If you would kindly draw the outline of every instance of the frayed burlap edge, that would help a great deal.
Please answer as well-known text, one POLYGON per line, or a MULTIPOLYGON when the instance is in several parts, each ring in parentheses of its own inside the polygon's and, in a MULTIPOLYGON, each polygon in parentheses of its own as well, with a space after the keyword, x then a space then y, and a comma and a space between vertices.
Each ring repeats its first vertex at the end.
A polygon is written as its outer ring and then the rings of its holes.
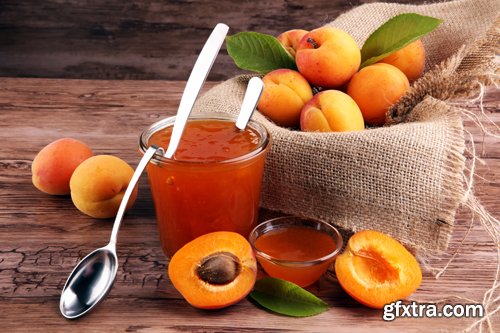
MULTIPOLYGON (((429 118, 429 111, 419 107, 421 102, 432 98, 440 100, 446 105, 447 112, 457 114, 462 118, 470 118, 484 134, 500 137, 496 124, 494 131, 488 131, 483 121, 492 123, 487 117, 481 107, 482 120, 479 116, 467 110, 451 106, 448 100, 464 97, 469 98, 475 94, 480 94, 479 99, 483 98, 485 84, 497 85, 498 79, 498 58, 496 58, 500 40, 500 15, 486 34, 468 47, 464 46, 454 55, 444 61, 415 82, 408 94, 401 99, 388 113, 388 123, 410 122, 429 118)), ((416 249, 417 255, 425 270, 430 271, 438 279, 442 276, 460 251, 476 219, 488 233, 493 241, 497 252, 497 265, 492 287, 486 290, 481 301, 473 300, 457 295, 448 296, 440 300, 434 300, 433 303, 443 303, 453 301, 464 301, 483 304, 485 316, 475 321, 463 330, 467 332, 486 329, 492 332, 493 328, 492 318, 500 311, 500 281, 500 221, 491 215, 478 200, 474 194, 475 165, 479 159, 474 147, 474 140, 471 134, 465 131, 469 138, 470 144, 460 152, 451 152, 446 160, 448 164, 446 170, 456 170, 457 153, 464 159, 464 152, 471 156, 468 169, 464 167, 458 175, 463 179, 453 185, 445 187, 447 194, 460 200, 460 205, 472 212, 472 219, 468 230, 453 254, 443 267, 437 268, 429 264, 429 258, 443 256, 444 252, 425 249, 416 249), (466 186, 457 191, 456 185, 460 183, 466 186)), ((450 177, 456 178, 457 174, 451 172, 450 177)), ((463 126, 459 131, 463 137, 464 133, 463 126)), ((453 132, 458 130, 449 128, 453 132)))
MULTIPOLYGON (((448 244, 451 238, 451 233, 455 218, 456 211, 463 202, 463 199, 466 192, 463 185, 463 174, 465 166, 465 158, 464 153, 465 149, 464 134, 464 129, 460 110, 449 105, 445 102, 427 95, 419 104, 417 104, 407 118, 408 122, 425 122, 442 121, 446 123, 446 134, 447 142, 443 170, 443 182, 441 186, 442 190, 439 202, 439 216, 435 223, 440 224, 438 239, 438 243, 443 244, 448 244)), ((414 252, 424 252, 428 249, 414 246, 410 246, 414 252)), ((446 250, 445 246, 440 250, 446 250)))
MULTIPOLYGON (((487 116, 482 109, 482 101, 485 84, 498 85, 498 59, 495 55, 498 50, 500 38, 500 19, 497 19, 491 29, 476 43, 472 43, 470 48, 462 47, 459 52, 437 66, 416 82, 408 94, 388 112, 389 123, 410 122, 429 117, 428 110, 421 110, 416 102, 434 97, 446 103, 449 112, 459 114, 461 118, 468 118, 472 121, 482 130, 483 134, 500 138, 499 129, 487 116), (478 92, 481 108, 480 116, 467 110, 451 106, 450 99, 465 97, 469 98, 478 92), (488 123, 493 124, 494 130, 488 130, 488 123)), ((500 311, 500 241, 500 221, 491 215, 479 201, 474 193, 475 166, 479 158, 475 150, 474 140, 471 134, 465 131, 469 138, 470 144, 461 154, 467 153, 470 157, 468 171, 465 167, 460 174, 465 185, 462 192, 461 205, 472 213, 472 219, 468 230, 455 251, 443 267, 437 268, 430 264, 429 258, 444 256, 444 252, 425 249, 416 249, 418 258, 424 269, 433 273, 437 280, 444 274, 461 249, 475 221, 479 222, 493 240, 497 255, 497 264, 494 278, 491 288, 487 289, 481 301, 469 299, 459 295, 449 295, 440 300, 432 300, 435 304, 456 301, 464 301, 482 304, 486 314, 463 330, 469 332, 475 330, 482 331, 486 329, 491 332, 495 330, 491 319, 500 311)), ((450 191, 447 195, 457 195, 457 191, 450 191)), ((449 165, 452 171, 454 163, 449 165)), ((462 127, 462 136, 464 131, 462 127)))
MULTIPOLYGON (((436 279, 440 279, 442 275, 444 275, 451 264, 461 251, 467 238, 475 223, 478 222, 491 238, 493 242, 497 257, 495 273, 491 287, 485 291, 482 300, 476 300, 465 297, 461 295, 445 295, 440 299, 420 299, 413 297, 409 300, 421 303, 447 304, 451 303, 464 302, 475 304, 481 304, 484 308, 484 316, 478 319, 468 326, 462 331, 466 332, 477 331, 481 332, 485 329, 490 332, 494 332, 493 318, 500 312, 500 221, 492 215, 480 202, 474 194, 474 184, 476 176, 476 164, 481 161, 479 155, 476 151, 473 135, 466 130, 463 132, 468 135, 469 143, 465 149, 464 154, 469 155, 468 165, 461 174, 463 178, 464 189, 461 205, 472 213, 471 221, 465 234, 452 254, 446 252, 419 248, 416 251, 417 258, 424 270, 433 274, 436 279), (431 263, 431 258, 445 258, 449 258, 442 267, 437 267, 431 263)), ((483 134, 500 138, 500 126, 494 125, 494 132, 486 129, 487 127, 483 124, 478 116, 470 111, 450 106, 451 112, 457 113, 462 117, 468 118, 474 122, 478 128, 483 129, 483 134)), ((418 117, 418 106, 406 119, 411 122, 414 117, 418 117)), ((484 95, 484 89, 482 89, 479 98, 479 104, 482 105, 482 99, 484 95)), ((485 122, 490 122, 481 106, 481 114, 486 118, 485 122)), ((481 84, 480 88, 485 88, 481 84)))

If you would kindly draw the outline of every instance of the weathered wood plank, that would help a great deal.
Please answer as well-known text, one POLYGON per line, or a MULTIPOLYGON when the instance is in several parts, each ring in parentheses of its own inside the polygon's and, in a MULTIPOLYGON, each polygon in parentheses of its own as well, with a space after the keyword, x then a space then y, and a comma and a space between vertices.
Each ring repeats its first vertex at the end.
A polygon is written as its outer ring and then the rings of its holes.
MULTIPOLYGON (((88 143, 97 154, 115 154, 135 166, 140 156, 137 150, 137 140, 141 131, 159 118, 175 113, 185 82, 149 81, 98 81, 74 80, 0 79, 0 139, 4 144, 0 146, 0 321, 4 332, 140 332, 188 331, 199 332, 252 331, 308 331, 329 332, 347 327, 361 331, 386 332, 419 332, 424 327, 431 331, 457 331, 474 321, 470 319, 398 319, 393 322, 381 321, 382 312, 365 308, 347 296, 329 275, 309 289, 333 306, 331 310, 317 317, 294 319, 270 314, 246 300, 230 308, 213 312, 196 310, 187 304, 169 282, 166 261, 161 251, 155 225, 154 212, 146 178, 141 179, 139 188, 140 194, 136 205, 127 215, 120 233, 118 251, 120 266, 116 282, 108 298, 84 319, 70 322, 63 319, 58 312, 59 294, 66 278, 78 260, 95 248, 107 244, 113 220, 95 220, 78 212, 68 197, 49 196, 38 191, 31 184, 30 168, 33 157, 48 142, 64 136, 79 138, 88 143)), ((449 251, 430 262, 436 267, 443 267, 455 250, 460 252, 440 280, 435 280, 429 272, 425 273, 422 286, 411 298, 420 301, 431 301, 454 295, 480 300, 492 283, 496 267, 496 254, 491 241, 479 225, 475 224, 462 247, 458 246, 468 229, 471 217, 464 210, 459 212, 449 251)), ((486 165, 478 164, 477 195, 494 216, 500 216, 500 204, 497 199, 500 192, 500 151, 497 139, 488 139, 484 158, 486 165)), ((487 114, 498 124, 500 120, 498 111, 500 92, 490 88, 484 102, 487 114)), ((470 123, 466 121, 466 128, 472 132, 476 140, 483 139, 470 123)), ((209 82, 207 88, 217 83, 209 82)), ((470 111, 478 106, 469 106, 470 111)))
MULTIPOLYGON (((126 1, 114 0, 102 2, 89 0, 49 1, 24 0, 1 0, 0 5, 0 76, 58 77, 73 78, 118 79, 153 79, 186 80, 198 54, 212 28, 220 21, 231 26, 231 33, 249 30, 276 35, 293 28, 313 29, 326 23, 353 7, 371 1, 363 0, 350 1, 330 0, 300 1, 238 1, 230 0, 208 1, 182 1, 140 0, 126 1)), ((210 76, 211 80, 220 80, 233 76, 238 71, 224 50, 212 69, 210 76)), ((398 0, 389 2, 412 3, 424 3, 424 0, 398 0)))

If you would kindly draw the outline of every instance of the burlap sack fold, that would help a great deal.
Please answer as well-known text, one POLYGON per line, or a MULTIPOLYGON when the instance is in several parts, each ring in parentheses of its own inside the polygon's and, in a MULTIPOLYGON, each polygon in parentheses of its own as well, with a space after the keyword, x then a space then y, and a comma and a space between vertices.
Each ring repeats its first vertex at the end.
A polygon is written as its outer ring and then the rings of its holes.
MULTIPOLYGON (((411 247, 433 250, 447 248, 456 211, 464 197, 463 175, 465 162, 464 153, 465 145, 460 111, 447 104, 444 100, 472 90, 491 68, 492 51, 498 44, 497 16, 499 4, 495 1, 461 1, 418 6, 378 3, 360 6, 340 16, 329 24, 350 32, 360 46, 371 32, 388 19, 400 13, 414 12, 444 19, 442 26, 424 38, 428 58, 426 75, 414 84, 411 92, 388 113, 394 125, 350 133, 309 133, 289 130, 275 125, 259 113, 254 114, 254 119, 264 124, 272 135, 273 144, 268 156, 263 183, 262 206, 274 211, 320 219, 349 230, 375 229, 389 234, 411 247)), ((198 100, 194 111, 238 113, 249 76, 238 76, 213 88, 198 100)))

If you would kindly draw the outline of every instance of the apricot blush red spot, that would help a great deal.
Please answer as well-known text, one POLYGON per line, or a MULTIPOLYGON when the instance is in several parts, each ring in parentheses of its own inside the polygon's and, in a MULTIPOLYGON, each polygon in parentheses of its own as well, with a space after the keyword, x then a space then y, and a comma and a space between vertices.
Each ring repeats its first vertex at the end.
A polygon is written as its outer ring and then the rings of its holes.
POLYGON ((70 193, 70 179, 75 169, 85 160, 94 155, 92 151, 84 142, 70 138, 62 138, 51 143, 44 147, 35 157, 32 164, 32 181, 35 187, 41 191, 49 194, 58 195, 65 195, 70 193))

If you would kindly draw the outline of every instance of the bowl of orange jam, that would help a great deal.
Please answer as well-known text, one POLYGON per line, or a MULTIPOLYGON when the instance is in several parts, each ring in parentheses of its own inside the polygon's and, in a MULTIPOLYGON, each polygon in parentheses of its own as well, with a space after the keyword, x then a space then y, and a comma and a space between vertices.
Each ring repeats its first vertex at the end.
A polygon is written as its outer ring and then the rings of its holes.
POLYGON ((283 279, 304 287, 311 285, 323 275, 332 264, 341 250, 343 241, 340 232, 333 226, 323 221, 291 216, 286 216, 272 219, 264 222, 255 227, 250 234, 249 239, 259 263, 264 270, 269 276, 283 279))

